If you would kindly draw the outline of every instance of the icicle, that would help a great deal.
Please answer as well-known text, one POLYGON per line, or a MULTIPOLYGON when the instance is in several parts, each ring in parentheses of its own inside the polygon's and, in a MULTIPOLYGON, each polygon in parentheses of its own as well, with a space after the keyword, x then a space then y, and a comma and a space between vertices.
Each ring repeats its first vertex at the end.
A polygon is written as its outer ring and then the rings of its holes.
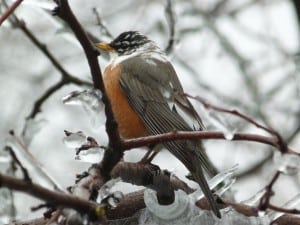
POLYGON ((104 155, 104 149, 103 149, 99 147, 94 147, 92 148, 87 149, 89 150, 80 151, 80 153, 74 158, 77 160, 79 160, 83 162, 93 163, 97 163, 101 161, 103 159, 104 155))
POLYGON ((37 161, 26 148, 27 147, 16 138, 18 137, 10 136, 6 139, 6 146, 8 146, 12 148, 15 154, 20 161, 21 161, 23 166, 27 169, 31 178, 34 178, 34 182, 36 182, 46 187, 54 188, 60 190, 64 190, 53 177, 50 176, 47 171, 40 162, 37 161))
POLYGON ((205 109, 202 111, 206 112, 206 116, 209 122, 216 128, 224 133, 224 137, 228 140, 232 140, 236 131, 236 128, 232 127, 229 120, 224 117, 226 116, 221 116, 213 110, 209 109, 205 109))
POLYGON ((120 177, 115 179, 112 179, 105 183, 99 190, 98 199, 97 197, 97 202, 100 203, 106 202, 107 203, 112 207, 116 207, 119 202, 123 197, 123 193, 119 191, 117 191, 113 192, 112 189, 117 183, 121 181, 120 177))
POLYGON ((283 154, 277 151, 275 151, 273 159, 275 164, 278 170, 285 174, 290 175, 294 175, 298 173, 300 169, 300 158, 298 155, 292 154, 283 154))
POLYGON ((264 195, 266 191, 265 188, 259 191, 254 195, 252 196, 248 199, 241 202, 241 203, 246 205, 253 206, 257 205, 257 204, 263 196, 264 195))
POLYGON ((85 144, 87 144, 87 138, 85 134, 82 133, 84 132, 78 131, 80 132, 75 132, 65 136, 63 139, 63 143, 69 148, 73 148, 71 149, 77 148, 85 144))
MULTIPOLYGON (((282 206, 281 208, 291 209, 295 208, 299 208, 300 204, 300 193, 299 193, 293 197, 282 206)), ((271 211, 268 215, 272 221, 276 220, 278 218, 284 214, 284 213, 281 212, 271 211)))
POLYGON ((26 122, 24 131, 22 135, 22 139, 23 139, 25 145, 28 146, 29 146, 32 140, 37 133, 44 127, 47 122, 47 120, 45 119, 28 119, 26 122))
POLYGON ((104 112, 103 114, 104 105, 101 99, 102 95, 100 91, 96 89, 91 89, 93 90, 75 91, 74 91, 62 98, 63 103, 67 105, 78 105, 82 106, 85 111, 90 119, 92 125, 94 129, 98 128, 104 124, 104 112))
MULTIPOLYGON (((224 193, 225 191, 229 189, 234 182, 233 176, 235 172, 238 168, 238 165, 236 165, 231 168, 222 172, 221 172, 215 176, 210 180, 208 182, 210 189, 214 189, 215 188, 220 184, 224 182, 225 182, 225 185, 222 185, 221 188, 220 193, 224 193)), ((203 197, 205 196, 201 190, 202 189, 197 189, 195 192, 190 195, 190 198, 194 200, 194 202, 197 201, 203 197)), ((217 189, 216 191, 218 191, 217 189)))

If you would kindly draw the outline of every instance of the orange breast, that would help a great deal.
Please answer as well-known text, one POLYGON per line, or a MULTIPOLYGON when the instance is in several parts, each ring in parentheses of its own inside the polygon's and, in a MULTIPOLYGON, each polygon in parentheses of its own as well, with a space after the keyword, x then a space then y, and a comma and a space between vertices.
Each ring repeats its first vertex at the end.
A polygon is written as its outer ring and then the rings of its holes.
POLYGON ((121 88, 119 80, 120 80, 120 66, 113 67, 109 66, 105 68, 103 80, 106 90, 107 95, 110 100, 115 118, 118 124, 118 128, 120 135, 124 138, 135 138, 144 136, 148 135, 146 129, 143 123, 137 114, 128 103, 127 98, 121 88))

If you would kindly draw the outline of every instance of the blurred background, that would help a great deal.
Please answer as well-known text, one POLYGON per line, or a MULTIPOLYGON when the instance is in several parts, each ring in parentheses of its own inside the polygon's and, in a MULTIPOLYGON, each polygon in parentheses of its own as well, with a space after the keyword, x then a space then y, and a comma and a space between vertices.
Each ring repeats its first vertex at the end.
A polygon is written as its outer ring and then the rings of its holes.
MULTIPOLYGON (((167 52, 169 58, 176 70, 186 92, 191 95, 202 97, 212 104, 230 109, 235 109, 279 132, 293 150, 300 151, 300 122, 299 27, 300 10, 297 1, 285 0, 142 0, 138 1, 100 0, 91 0, 87 1, 71 0, 70 4, 77 18, 87 31, 98 39, 108 41, 125 30, 138 30, 145 34, 167 52)), ((62 98, 73 91, 80 91, 90 88, 91 78, 86 59, 79 44, 64 22, 50 14, 55 5, 52 1, 40 0, 26 0, 17 9, 0 27, 0 147, 1 151, 10 138, 8 132, 12 129, 22 140, 27 118, 31 114, 36 102, 45 96, 40 113, 34 114, 33 125, 27 130, 28 150, 53 179, 64 188, 74 183, 75 174, 82 172, 99 159, 97 154, 85 157, 81 160, 75 160, 75 151, 63 143, 64 130, 81 131, 97 140, 99 144, 104 145, 108 142, 104 127, 105 118, 101 115, 97 121, 81 107, 63 104, 62 98), (66 84, 57 85, 63 77, 60 67, 75 79, 66 84), (43 52, 44 47, 51 53, 60 66, 54 65, 43 52), (35 36, 41 46, 32 42, 30 35, 35 36), (38 132, 32 132, 38 128, 38 132)), ((274 154, 277 150, 266 145, 226 140, 209 140, 204 142, 210 157, 220 171, 239 164, 236 182, 232 188, 234 200, 238 202, 246 200, 265 187, 278 167, 278 162, 283 160, 280 154, 274 154)), ((235 132, 244 132, 269 135, 235 116, 204 109, 199 102, 193 101, 208 130, 222 131, 229 135, 235 132)), ((0 197, 7 202, 0 209, 0 215, 19 218, 35 217, 41 212, 31 213, 29 207, 37 205, 39 201, 20 193, 13 195, 7 190, 0 189, 0 197)), ((275 186, 275 194, 271 202, 280 205, 292 198, 299 190, 300 184, 299 175, 283 175, 275 186)), ((163 150, 154 161, 162 168, 166 168, 185 180, 186 170, 176 159, 167 152, 163 150)), ((0 172, 8 173, 10 165, 5 152, 0 151, 0 172)), ((126 161, 138 161, 146 151, 134 150, 126 153, 126 161)), ((1 14, 15 1, 1 0, 0 5, 1 14)), ((105 55, 99 57, 102 71, 109 59, 105 55)), ((130 185, 121 183, 115 188, 123 190, 130 185)), ((39 182, 32 168, 31 172, 34 181, 39 182)))

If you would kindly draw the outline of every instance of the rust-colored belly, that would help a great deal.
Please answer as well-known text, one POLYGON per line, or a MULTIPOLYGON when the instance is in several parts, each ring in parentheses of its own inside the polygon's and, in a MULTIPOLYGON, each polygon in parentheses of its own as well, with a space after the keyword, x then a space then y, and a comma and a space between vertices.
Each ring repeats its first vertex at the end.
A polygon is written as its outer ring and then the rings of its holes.
POLYGON ((113 112, 116 120, 118 124, 118 129, 121 136, 126 139, 131 138, 135 138, 144 136, 148 135, 146 129, 143 123, 137 114, 132 108, 129 104, 126 96, 121 88, 119 80, 120 80, 120 66, 113 67, 109 66, 105 69, 103 78, 106 91, 107 95, 111 103, 113 112))

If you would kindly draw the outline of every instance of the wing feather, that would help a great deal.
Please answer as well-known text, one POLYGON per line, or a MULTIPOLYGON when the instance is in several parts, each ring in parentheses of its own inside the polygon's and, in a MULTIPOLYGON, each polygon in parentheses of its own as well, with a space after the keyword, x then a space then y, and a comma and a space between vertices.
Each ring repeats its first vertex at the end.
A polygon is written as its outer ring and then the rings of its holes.
MULTIPOLYGON (((180 108, 198 121, 200 128, 203 128, 202 121, 187 98, 182 95, 183 91, 176 74, 171 64, 167 62, 156 61, 156 66, 151 65, 145 60, 137 57, 126 60, 126 64, 122 64, 122 73, 120 83, 122 88, 128 99, 129 103, 140 116, 146 127, 151 134, 161 134, 176 130, 193 130, 177 112, 176 107, 180 108), (163 75, 159 71, 164 71, 163 75)), ((216 171, 214 167, 209 160, 203 147, 201 141, 180 140, 163 143, 165 147, 189 169, 193 176, 200 186, 211 205, 216 215, 220 216, 219 212, 202 171, 202 165, 210 175, 214 175, 216 171)))
MULTIPOLYGON (((182 130, 189 131, 193 130, 181 116, 177 112, 176 107, 183 107, 182 105, 193 112, 190 116, 197 115, 197 117, 193 116, 197 121, 201 121, 200 118, 188 100, 183 95, 180 105, 177 97, 171 97, 183 91, 176 74, 171 64, 164 62, 156 61, 157 67, 138 57, 126 60, 126 64, 122 64, 122 74, 120 82, 121 86, 125 93, 131 106, 137 111, 145 125, 151 134, 160 134, 178 130, 182 130), (170 98, 166 100, 164 90, 170 91, 170 98), (162 70, 167 73, 160 74, 162 70), (176 79, 172 78, 174 75, 176 79), (171 79, 173 82, 169 83, 171 79)), ((180 158, 187 167, 191 164, 190 159, 191 155, 186 152, 193 151, 197 152, 202 164, 206 170, 211 175, 215 173, 215 170, 209 161, 200 141, 189 141, 182 140, 165 143, 165 145, 175 156, 180 158)))

